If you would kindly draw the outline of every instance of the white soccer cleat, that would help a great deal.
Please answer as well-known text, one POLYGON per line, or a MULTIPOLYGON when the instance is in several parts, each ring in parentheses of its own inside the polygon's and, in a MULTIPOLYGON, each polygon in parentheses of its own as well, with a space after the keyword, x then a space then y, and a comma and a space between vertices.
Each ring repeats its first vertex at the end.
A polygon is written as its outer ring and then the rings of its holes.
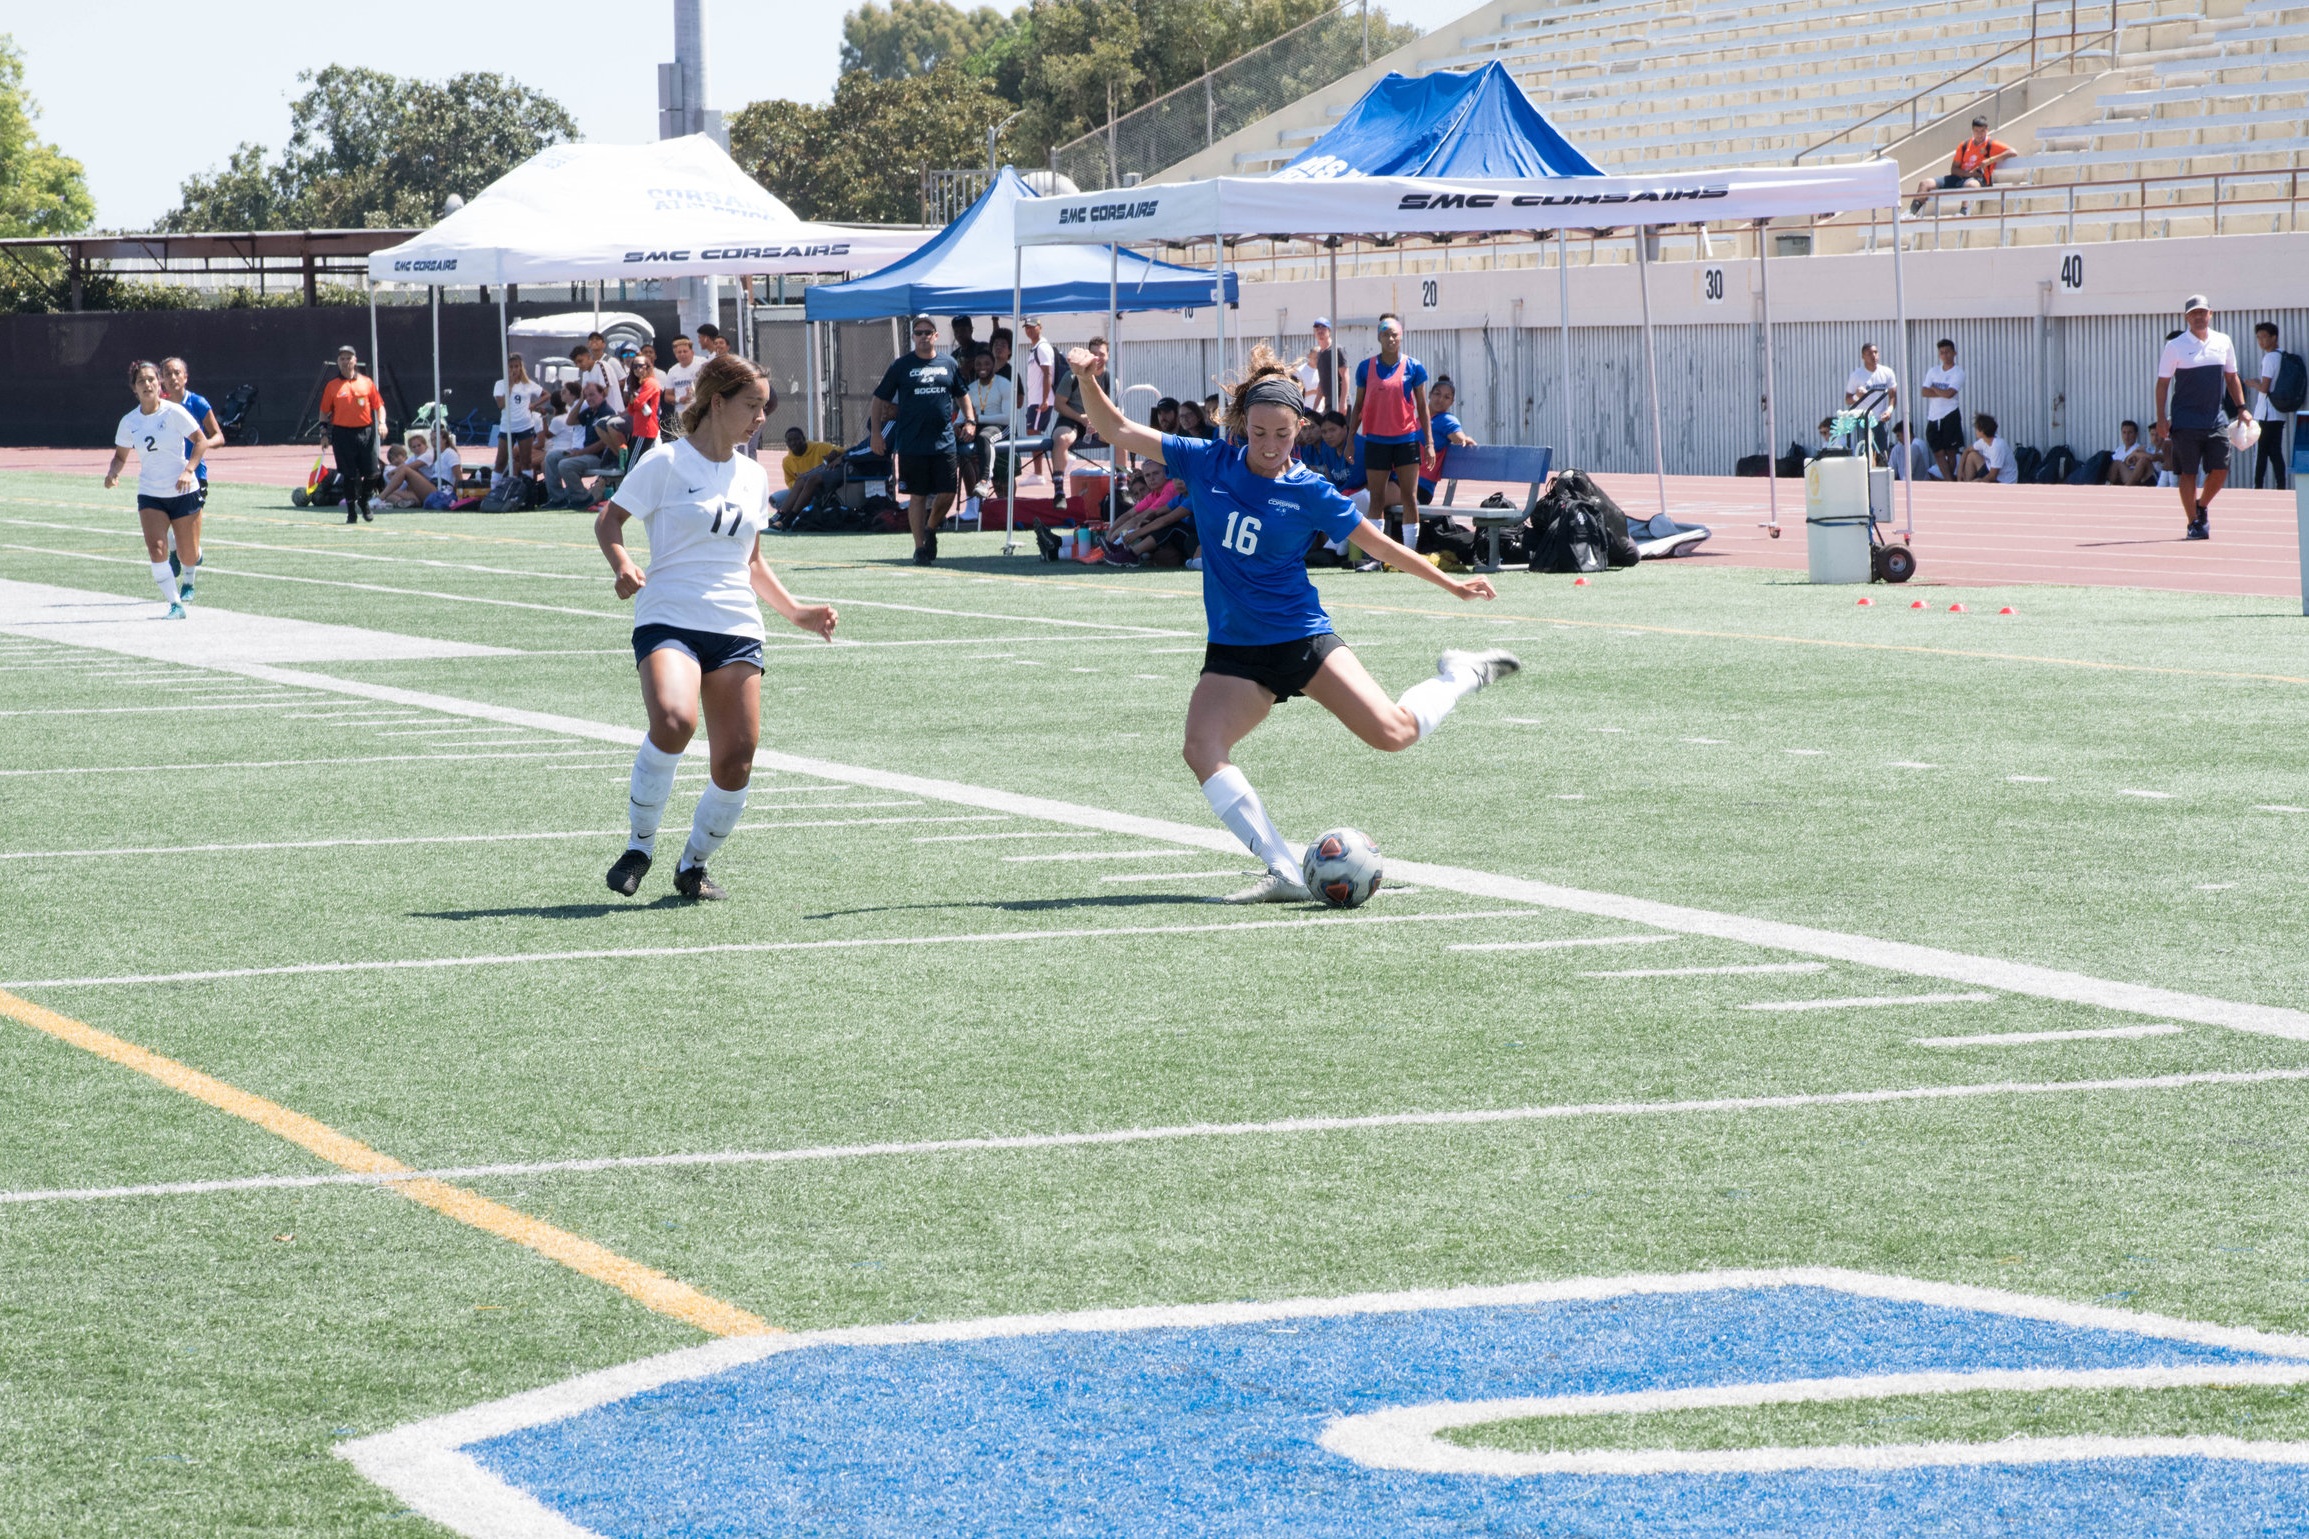
POLYGON ((1437 673, 1444 677, 1472 675, 1476 681, 1474 688, 1480 689, 1519 672, 1522 666, 1515 654, 1499 649, 1472 652, 1454 649, 1443 652, 1438 658, 1437 673))
POLYGON ((1273 903, 1305 903, 1313 901, 1313 896, 1296 875, 1270 870, 1254 885, 1218 899, 1222 903, 1241 905, 1273 903))

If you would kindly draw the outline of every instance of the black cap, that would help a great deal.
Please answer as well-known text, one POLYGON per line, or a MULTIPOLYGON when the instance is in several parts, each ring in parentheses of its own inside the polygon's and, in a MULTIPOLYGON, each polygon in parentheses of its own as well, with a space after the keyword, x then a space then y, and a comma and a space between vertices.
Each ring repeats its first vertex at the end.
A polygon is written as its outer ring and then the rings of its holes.
POLYGON ((1977 128, 1985 128, 1989 126, 1989 121, 1983 116, 1975 116, 1971 121, 1971 126, 1977 128))

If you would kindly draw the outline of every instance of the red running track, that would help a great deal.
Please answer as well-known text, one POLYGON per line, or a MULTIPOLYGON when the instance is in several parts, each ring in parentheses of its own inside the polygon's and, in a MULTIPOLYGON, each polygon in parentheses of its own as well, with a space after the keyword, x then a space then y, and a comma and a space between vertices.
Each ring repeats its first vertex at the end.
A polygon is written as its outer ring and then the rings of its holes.
MULTIPOLYGON (((2118 586, 2273 597, 2299 597, 2301 590, 2293 493, 2227 488, 2213 504, 2211 541, 2185 542, 2179 497, 2173 490, 2031 486, 1951 486, 1926 483, 1915 488, 1917 583, 1979 585, 2026 583, 2118 586)), ((1781 539, 1764 533, 1769 482, 1731 477, 1669 477, 1669 511, 1678 521, 1707 523, 1715 534, 1694 562, 1789 570, 1805 568, 1802 482, 1779 480, 1781 539)), ((302 485, 315 453, 309 446, 223 448, 211 458, 217 480, 287 488, 302 485)), ((45 471, 101 478, 110 453, 101 449, 0 448, 0 470, 45 471)), ((1632 514, 1647 516, 1659 507, 1655 478, 1638 474, 1600 474, 1595 479, 1632 514)), ((1478 502, 1489 487, 1462 485, 1461 504, 1478 502)), ((762 455, 773 485, 782 484, 777 454, 762 455)), ((1895 488, 1896 509, 1906 488, 1895 488)))

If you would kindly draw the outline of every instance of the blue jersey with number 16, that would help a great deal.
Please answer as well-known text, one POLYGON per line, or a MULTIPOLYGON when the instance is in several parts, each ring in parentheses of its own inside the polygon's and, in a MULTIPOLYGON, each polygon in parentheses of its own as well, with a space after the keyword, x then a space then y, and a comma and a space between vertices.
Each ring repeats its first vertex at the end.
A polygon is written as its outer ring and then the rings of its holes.
POLYGON ((1161 443, 1165 468, 1186 486, 1203 564, 1203 585, 1209 640, 1225 645, 1254 646, 1281 644, 1332 631, 1308 572, 1305 558, 1315 535, 1341 540, 1361 522, 1363 516, 1325 477, 1296 462, 1272 479, 1248 470, 1244 445, 1164 434, 1161 443))

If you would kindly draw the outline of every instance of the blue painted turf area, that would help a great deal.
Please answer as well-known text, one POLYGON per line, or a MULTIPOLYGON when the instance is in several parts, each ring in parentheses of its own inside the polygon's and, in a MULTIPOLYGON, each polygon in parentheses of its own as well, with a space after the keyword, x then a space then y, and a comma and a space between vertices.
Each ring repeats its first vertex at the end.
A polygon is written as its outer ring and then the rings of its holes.
POLYGON ((1051 1333, 986 1340, 802 1347, 467 1448, 489 1471, 602 1536, 1156 1536, 1687 1535, 2221 1535, 2309 1533, 2309 1470, 2192 1458, 1768 1475, 1491 1478, 1377 1472, 1325 1451, 1316 1440, 1331 1418, 1409 1404, 1949 1369, 2121 1367, 2263 1360, 2251 1353, 1979 1311, 1788 1286, 1155 1329, 1051 1333))

